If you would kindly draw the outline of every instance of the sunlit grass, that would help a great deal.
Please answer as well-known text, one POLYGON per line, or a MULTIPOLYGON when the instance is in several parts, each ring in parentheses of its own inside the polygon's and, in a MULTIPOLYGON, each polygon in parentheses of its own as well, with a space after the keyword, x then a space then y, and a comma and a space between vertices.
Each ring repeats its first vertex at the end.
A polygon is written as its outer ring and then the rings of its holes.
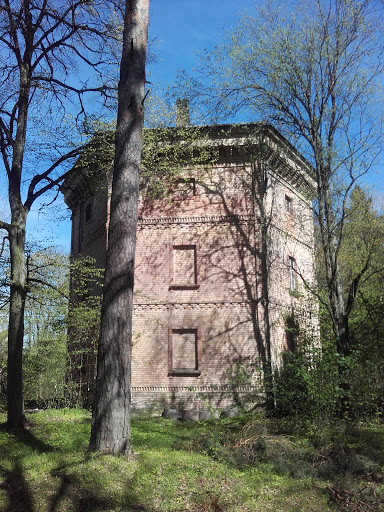
MULTIPOLYGON (((236 448, 234 440, 244 438, 244 433, 264 432, 263 421, 255 418, 256 431, 252 431, 247 427, 253 420, 223 420, 203 424, 174 422, 160 418, 141 418, 133 421, 132 428, 134 448, 137 455, 132 459, 92 454, 87 451, 90 432, 90 412, 65 409, 41 412, 28 416, 29 424, 25 432, 9 433, 2 424, 0 431, 0 511, 12 512, 145 511, 149 512, 172 511, 248 511, 299 512, 343 510, 330 502, 326 488, 331 482, 319 479, 307 469, 301 472, 294 470, 303 454, 303 466, 315 453, 306 439, 291 439, 284 436, 261 434, 252 448, 236 448)), ((362 429, 362 439, 352 432, 347 442, 366 457, 375 452, 373 448, 383 440, 383 428, 362 429)), ((382 445, 375 465, 380 463, 382 445)), ((0 415, 0 423, 5 421, 4 415, 0 415)))

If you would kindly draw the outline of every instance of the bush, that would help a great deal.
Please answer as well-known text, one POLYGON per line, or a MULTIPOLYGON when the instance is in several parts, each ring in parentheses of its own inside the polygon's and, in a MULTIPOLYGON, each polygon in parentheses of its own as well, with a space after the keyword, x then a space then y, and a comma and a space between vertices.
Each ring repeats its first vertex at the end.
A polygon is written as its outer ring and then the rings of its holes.
POLYGON ((358 351, 347 357, 340 356, 336 351, 330 348, 326 348, 297 353, 285 354, 283 366, 275 371, 274 379, 275 385, 275 416, 282 418, 289 418, 295 422, 298 427, 311 425, 322 429, 326 425, 332 426, 334 422, 344 418, 350 420, 368 420, 376 416, 380 413, 383 400, 383 392, 380 363, 367 359, 363 359, 358 351))

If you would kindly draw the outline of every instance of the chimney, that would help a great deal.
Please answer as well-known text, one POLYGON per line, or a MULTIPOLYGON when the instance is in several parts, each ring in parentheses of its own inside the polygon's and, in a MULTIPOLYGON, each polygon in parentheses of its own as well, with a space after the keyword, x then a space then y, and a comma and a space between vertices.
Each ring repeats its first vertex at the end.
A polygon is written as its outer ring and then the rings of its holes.
POLYGON ((176 126, 179 127, 185 127, 190 125, 190 117, 189 104, 189 100, 186 98, 180 99, 180 98, 176 100, 176 126))

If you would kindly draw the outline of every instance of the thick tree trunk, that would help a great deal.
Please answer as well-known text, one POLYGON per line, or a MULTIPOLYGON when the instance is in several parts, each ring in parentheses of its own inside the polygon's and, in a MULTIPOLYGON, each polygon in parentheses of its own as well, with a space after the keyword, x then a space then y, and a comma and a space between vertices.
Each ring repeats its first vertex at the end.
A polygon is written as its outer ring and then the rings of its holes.
MULTIPOLYGON (((20 78, 17 108, 17 126, 15 139, 13 145, 12 165, 8 177, 9 183, 8 194, 11 213, 11 224, 8 231, 10 248, 11 274, 9 323, 8 330, 7 395, 7 422, 9 427, 22 427, 24 423, 22 362, 24 335, 24 317, 26 293, 26 263, 25 250, 26 222, 29 208, 24 206, 21 199, 21 180, 26 139, 30 85, 30 62, 32 50, 32 43, 29 34, 26 38, 26 46, 23 56, 23 60, 19 65, 20 78)), ((29 18, 26 30, 29 33, 29 18)), ((28 10, 27 2, 24 7, 28 10)))
POLYGON ((90 445, 90 450, 113 454, 130 454, 132 450, 130 434, 132 310, 133 304, 134 262, 136 239, 137 216, 142 136, 144 92, 149 0, 126 0, 126 8, 122 58, 120 75, 115 157, 112 191, 107 258, 98 353, 98 364, 96 390, 90 445))
POLYGON ((23 344, 24 336, 24 316, 26 292, 26 272, 25 249, 25 224, 26 218, 24 217, 16 222, 12 222, 12 226, 9 233, 10 245, 11 272, 10 303, 8 335, 7 399, 7 410, 8 414, 7 421, 8 426, 13 428, 24 426, 24 421, 22 363, 23 344))
POLYGON ((24 317, 26 293, 26 267, 25 248, 26 224, 28 209, 22 204, 21 195, 21 179, 26 136, 29 93, 29 66, 23 64, 20 68, 20 90, 19 95, 17 129, 13 149, 12 169, 9 175, 9 188, 8 193, 11 212, 11 223, 9 231, 9 235, 11 270, 10 303, 8 334, 7 394, 7 407, 8 415, 7 422, 9 427, 23 427, 24 421, 22 363, 22 358, 24 335, 24 317))

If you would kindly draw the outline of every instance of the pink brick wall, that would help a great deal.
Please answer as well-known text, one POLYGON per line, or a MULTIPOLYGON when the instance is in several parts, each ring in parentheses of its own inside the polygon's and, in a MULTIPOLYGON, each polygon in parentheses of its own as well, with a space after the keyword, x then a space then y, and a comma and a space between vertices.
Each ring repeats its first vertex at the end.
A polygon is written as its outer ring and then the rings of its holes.
MULTIPOLYGON (((183 197, 176 191, 176 196, 163 200, 142 200, 140 204, 136 256, 133 327, 134 331, 132 373, 133 405, 136 409, 151 409, 158 412, 166 406, 206 409, 208 401, 214 407, 225 408, 244 399, 261 400, 260 376, 261 354, 265 348, 266 334, 261 279, 261 242, 260 211, 253 197, 252 166, 238 163, 214 165, 206 169, 186 169, 185 176, 194 179, 194 196, 183 197), (247 369, 247 375, 237 381, 239 364, 247 369), (188 354, 181 355, 183 335, 188 354), (195 353, 191 353, 196 330, 195 353)), ((268 278, 272 364, 279 364, 282 352, 288 349, 285 321, 296 310, 295 319, 301 318, 301 329, 316 331, 317 321, 315 306, 311 317, 307 315, 309 296, 303 284, 314 282, 313 225, 310 203, 290 180, 286 170, 280 174, 277 168, 269 173, 267 193, 264 201, 268 231, 268 278), (294 259, 296 269, 294 294, 290 289, 289 257, 294 259)), ((106 234, 105 226, 108 216, 107 193, 105 189, 93 195, 93 218, 84 225, 84 204, 73 209, 73 239, 72 252, 93 255, 101 266, 105 260, 106 234)), ((255 181, 261 181, 260 173, 255 181)))

